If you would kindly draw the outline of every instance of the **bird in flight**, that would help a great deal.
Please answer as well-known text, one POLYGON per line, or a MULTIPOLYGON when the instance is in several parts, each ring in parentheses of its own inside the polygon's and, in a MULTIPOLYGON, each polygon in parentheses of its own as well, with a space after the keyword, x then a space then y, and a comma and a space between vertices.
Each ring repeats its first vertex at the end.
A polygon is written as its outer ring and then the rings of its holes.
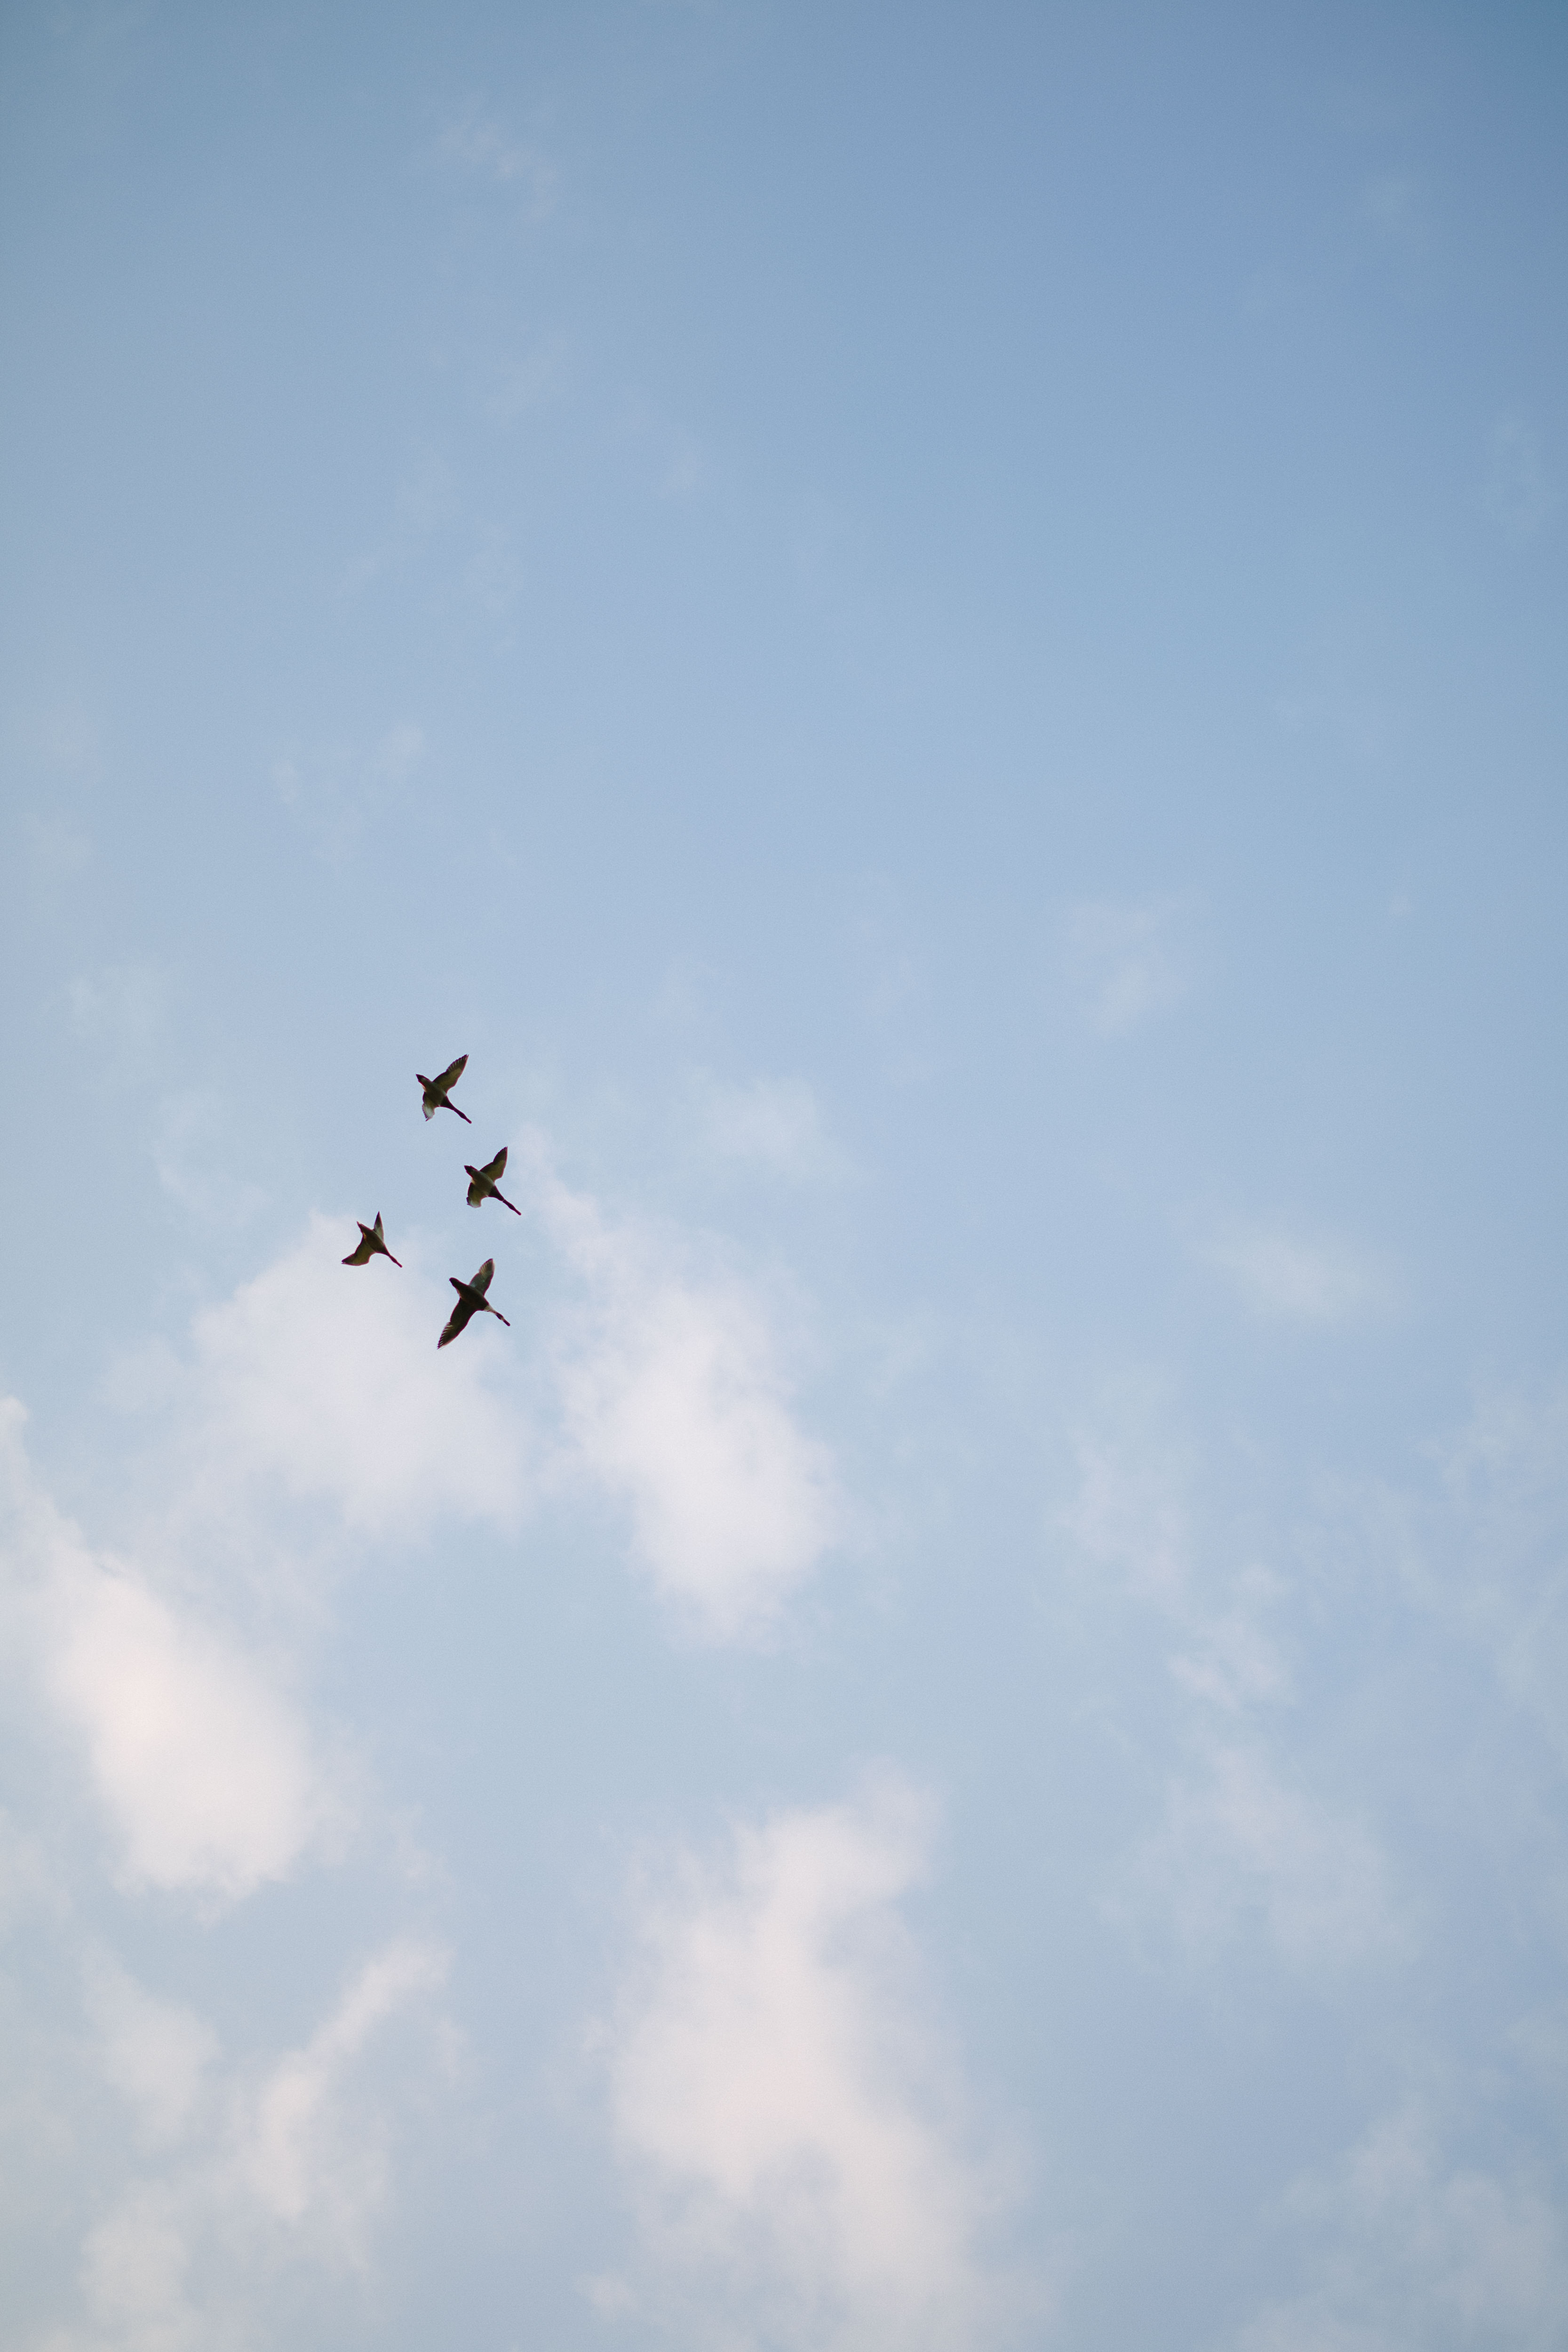
POLYGON ((489 1304, 485 1296, 494 1272, 494 1259, 487 1259, 468 1284, 456 1277, 448 1278, 458 1296, 457 1302, 437 1342, 437 1349, 445 1347, 463 1331, 476 1313, 481 1311, 493 1314, 510 1328, 510 1321, 489 1304))
POLYGON ((471 1120, 448 1099, 449 1090, 459 1079, 466 1066, 468 1056, 466 1053, 454 1060, 446 1070, 433 1079, 416 1072, 416 1076, 423 1091, 423 1107, 425 1118, 428 1121, 438 1108, 446 1108, 471 1125, 471 1120))
POLYGON ((382 1214, 378 1211, 373 1226, 366 1226, 363 1221, 357 1221, 362 1238, 357 1247, 342 1261, 344 1265, 361 1266, 367 1265, 374 1255, 386 1255, 395 1265, 401 1266, 385 1244, 382 1214))
POLYGON ((471 1180, 467 1195, 468 1205, 479 1206, 489 1197, 494 1197, 515 1213, 522 1213, 499 1190, 499 1181, 505 1170, 509 1151, 504 1146, 493 1160, 480 1169, 465 1163, 466 1172, 471 1180))

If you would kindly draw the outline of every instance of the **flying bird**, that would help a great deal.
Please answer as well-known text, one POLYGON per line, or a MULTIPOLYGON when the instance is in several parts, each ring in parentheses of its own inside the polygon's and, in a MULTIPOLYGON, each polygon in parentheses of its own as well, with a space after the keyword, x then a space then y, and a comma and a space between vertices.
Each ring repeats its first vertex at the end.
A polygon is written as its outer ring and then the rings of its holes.
POLYGON ((466 1066, 468 1056, 465 1053, 453 1061, 446 1070, 433 1079, 416 1072, 416 1076, 423 1091, 423 1107, 425 1118, 428 1121, 437 1109, 444 1108, 453 1112, 467 1123, 472 1123, 467 1115, 448 1099, 449 1090, 459 1079, 466 1066))
POLYGON ((522 1213, 499 1190, 499 1180, 504 1172, 509 1151, 504 1146, 491 1161, 480 1169, 465 1163, 465 1171, 471 1180, 467 1195, 468 1205, 479 1206, 489 1197, 494 1197, 515 1213, 522 1213))
POLYGON ((474 1315, 480 1311, 493 1314, 510 1328, 510 1321, 489 1304, 485 1297, 494 1271, 494 1259, 487 1259, 468 1284, 456 1277, 449 1277, 450 1285, 458 1294, 457 1303, 437 1342, 437 1349, 444 1348, 465 1329, 474 1315))
POLYGON ((341 1261, 346 1265, 362 1266, 368 1264, 374 1255, 379 1254, 387 1255, 394 1265, 401 1266, 401 1262, 395 1258, 384 1242, 382 1213, 378 1211, 373 1227, 356 1220, 362 1238, 356 1248, 341 1261))

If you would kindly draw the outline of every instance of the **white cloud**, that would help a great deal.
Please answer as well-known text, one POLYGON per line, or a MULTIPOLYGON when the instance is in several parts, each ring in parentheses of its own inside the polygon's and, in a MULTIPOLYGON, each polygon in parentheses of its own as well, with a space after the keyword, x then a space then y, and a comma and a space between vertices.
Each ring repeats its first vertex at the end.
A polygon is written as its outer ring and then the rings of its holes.
POLYGON ((1568 2338, 1568 2231, 1559 2201, 1522 2168, 1506 2175, 1444 2161, 1431 2122, 1413 2107, 1382 2118, 1331 2173, 1300 2182, 1289 2199, 1289 2211, 1318 2242, 1315 2283, 1303 2296, 1271 2304, 1240 2332, 1239 2352, 1556 2352, 1568 2338))
POLYGON ((225 1633, 160 1595, 136 1569, 99 1559, 36 1485, 22 1450, 20 1405, 0 1403, 0 1508, 4 1524, 5 1580, 16 1630, 47 1694, 80 1741, 96 1793, 118 1833, 124 1883, 237 1899, 288 1872, 332 1822, 336 1810, 300 1714, 225 1633))
POLYGON ((513 1528, 529 1502, 530 1428, 521 1410, 497 1387, 490 1327, 466 1335, 462 1347, 437 1354, 436 1340, 451 1304, 448 1291, 419 1272, 417 1241, 390 1235, 403 1270, 378 1262, 345 1274, 339 1262, 357 1237, 352 1217, 331 1222, 315 1215, 301 1241, 226 1302, 198 1314, 192 1328, 195 1373, 184 1398, 191 1456, 185 1508, 217 1517, 248 1506, 246 1481, 273 1482, 290 1496, 330 1502, 350 1528, 384 1538, 423 1534, 441 1516, 513 1528))
MULTIPOLYGON (((353 1221, 313 1217, 303 1239, 227 1299, 194 1318, 189 1355, 121 1366, 111 1389, 127 1402, 156 1396, 168 1427, 162 1474, 170 1496, 158 1536, 184 1561, 217 1548, 227 1559, 276 1549, 277 1500, 324 1506, 333 1517, 326 1530, 391 1541, 421 1538, 443 1518, 516 1530, 546 1485, 591 1481, 629 1511, 634 1553, 665 1598, 709 1639, 760 1636, 837 1535, 841 1518, 828 1449, 800 1428, 792 1407, 779 1312, 759 1288, 730 1272, 690 1268, 691 1251, 673 1237, 607 1221, 589 1197, 572 1193, 549 1173, 538 1138, 525 1138, 513 1153, 514 1181, 585 1293, 584 1305, 559 1316, 547 1363, 529 1363, 515 1338, 477 1326, 460 1348, 438 1354, 434 1342, 451 1301, 420 1269, 420 1236, 392 1234, 405 1267, 342 1271, 353 1221), (540 1416, 553 1385, 560 1425, 549 1431, 540 1416)), ((99 1609, 116 1608, 151 1639, 149 1612, 128 1595, 95 1590, 99 1609)))
POLYGON ((764 1077, 729 1086, 703 1072, 692 1081, 692 1096, 701 1140, 716 1155, 800 1182, 830 1181, 845 1173, 846 1160, 827 1133, 814 1090, 805 1079, 764 1077))
POLYGON ((1182 910, 1175 901, 1121 902, 1103 900, 1084 902, 1069 909, 1065 925, 1063 954, 1067 980, 1082 1018, 1096 1032, 1105 1036, 1123 1035, 1172 1010, 1188 991, 1186 962, 1176 938, 1182 910))
POLYGON ((285 1876, 324 1826, 318 1777, 302 1720, 226 1640, 174 1610, 132 1573, 93 1567, 61 1573, 53 1597, 48 1687, 84 1740, 97 1790, 121 1836, 123 1877, 130 1885, 199 1889, 238 1899, 266 1881, 285 1876))
POLYGON ((142 1487, 154 1497, 127 1557, 100 1553, 51 1506, 26 1463, 19 1404, 0 1407, 0 1539, 13 1659, 68 1731, 115 1842, 115 1874, 122 1885, 237 1903, 336 1844, 351 1823, 354 1801, 341 1759, 327 1758, 289 1683, 289 1611, 319 1614, 319 1567, 348 1532, 387 1539, 421 1537, 441 1517, 515 1528, 528 1501, 529 1419, 492 1388, 487 1337, 439 1358, 434 1346, 450 1296, 409 1267, 345 1273, 339 1263, 353 1227, 316 1219, 303 1241, 227 1301, 196 1317, 187 1361, 165 1354, 154 1381, 120 1383, 161 1391, 142 1487), (330 1515, 312 1552, 295 1531, 284 1538, 279 1505, 324 1504, 330 1515), (266 1646, 246 1640, 246 1623, 265 1615, 266 1646))
POLYGON ((1363 1254, 1333 1237, 1303 1235, 1277 1226, 1244 1225, 1209 1244, 1204 1254, 1210 1264, 1232 1280, 1252 1310, 1268 1318, 1326 1328, 1345 1323, 1387 1303, 1390 1286, 1382 1269, 1363 1254))
POLYGON ((763 1633, 835 1537, 838 1517, 828 1450, 800 1430, 790 1409, 777 1335, 760 1296, 733 1276, 690 1276, 648 1233, 609 1226, 589 1198, 573 1193, 546 1171, 536 1141, 522 1148, 533 1165, 537 1202, 548 1232, 588 1286, 591 1305, 563 1330, 557 1367, 569 1440, 579 1465, 630 1507, 636 1551, 661 1593, 704 1635, 719 1641, 763 1633))
POLYGON ((1005 2199, 1004 2172, 967 2150, 950 2066, 916 1994, 912 1948, 894 1906, 926 1873, 931 1822, 930 1803, 895 1775, 879 1775, 849 1803, 784 1811, 735 1832, 723 1854, 704 1863, 689 1856, 640 1889, 637 1961, 605 2045, 615 2143, 637 2192, 642 2251, 630 2277, 594 2283, 601 2309, 646 2303, 686 2336, 731 2347, 854 2347, 883 2344, 942 2352, 1003 2340, 1010 2293, 980 2253, 981 2235, 1005 2199))

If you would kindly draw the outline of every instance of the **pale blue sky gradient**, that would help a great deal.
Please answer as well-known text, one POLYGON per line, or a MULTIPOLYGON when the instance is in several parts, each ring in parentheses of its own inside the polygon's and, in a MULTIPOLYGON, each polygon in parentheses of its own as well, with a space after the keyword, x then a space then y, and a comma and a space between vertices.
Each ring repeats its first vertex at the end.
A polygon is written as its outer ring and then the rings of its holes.
POLYGON ((1564 1114, 1568 545, 1568 23, 1552 7, 230 6, 15 6, 0 30, 0 314, 5 318, 4 1020, 11 1109, 0 1392, 19 1400, 6 1491, 4 2146, 17 2235, 6 2339, 35 2352, 721 2345, 748 2352, 1551 2350, 1568 2337, 1564 1114), (447 1279, 493 1251, 502 1312, 436 1359, 447 1279), (464 1204, 461 1161, 508 1142, 523 1219, 464 1204), (414 1075, 466 1050, 468 1127, 420 1119, 414 1075), (406 1271, 336 1265, 377 1208, 406 1271))

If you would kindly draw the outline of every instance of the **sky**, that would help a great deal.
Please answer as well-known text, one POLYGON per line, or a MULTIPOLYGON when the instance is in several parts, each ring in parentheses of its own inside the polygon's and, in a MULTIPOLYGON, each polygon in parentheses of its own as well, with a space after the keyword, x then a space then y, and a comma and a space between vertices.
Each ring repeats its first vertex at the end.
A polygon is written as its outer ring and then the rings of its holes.
POLYGON ((13 1, 0 17, 1 1018, 8 1074, 0 1363, 0 2334, 26 2352, 1555 2352, 1568 2338, 1568 1138, 1563 1099, 1568 499, 1568 18, 1551 5, 775 5, 775 0, 13 1), (489 1255, 498 1309, 437 1352, 450 1289, 489 1255), (467 1054, 454 1116, 422 1118, 416 1077, 467 1054), (506 1148, 508 1207, 468 1204, 464 1164, 506 1148), (400 1265, 340 1264, 378 1211, 400 1265))

